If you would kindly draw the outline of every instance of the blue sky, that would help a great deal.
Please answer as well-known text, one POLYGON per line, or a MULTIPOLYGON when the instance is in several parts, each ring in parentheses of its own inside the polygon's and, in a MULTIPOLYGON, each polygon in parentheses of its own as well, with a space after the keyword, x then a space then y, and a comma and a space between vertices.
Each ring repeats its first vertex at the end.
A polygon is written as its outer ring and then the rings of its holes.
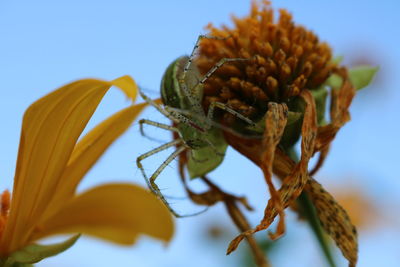
MULTIPOLYGON (((196 39, 208 22, 230 24, 230 14, 242 16, 248 13, 249 1, 223 1, 219 0, 187 1, 76 1, 13 1, 5 0, 0 2, 0 65, 0 122, 2 126, 0 148, 0 188, 11 188, 23 112, 33 101, 65 83, 81 78, 91 77, 110 79, 127 74, 131 75, 150 96, 157 97, 162 74, 170 62, 179 56, 190 53, 196 39)), ((329 189, 354 184, 369 194, 381 210, 390 214, 384 225, 369 231, 361 231, 360 244, 360 266, 374 266, 378 263, 385 266, 396 266, 400 259, 397 240, 400 236, 399 199, 400 181, 397 176, 399 142, 397 138, 399 130, 398 108, 400 76, 396 72, 400 67, 400 31, 399 6, 398 1, 331 1, 283 1, 273 1, 274 7, 284 7, 294 14, 294 20, 317 33, 321 40, 327 41, 337 55, 344 55, 348 63, 366 59, 380 65, 380 74, 374 84, 356 97, 351 109, 352 119, 337 136, 326 164, 316 178, 329 189)), ((197 217, 177 220, 177 235, 168 247, 148 238, 142 238, 135 247, 123 248, 83 237, 72 249, 61 255, 44 261, 36 266, 104 266, 117 265, 150 267, 161 266, 233 266, 240 254, 225 257, 226 242, 212 246, 204 236, 208 224, 230 225, 222 206, 218 206, 197 217)), ((136 123, 108 152, 88 175, 81 185, 80 190, 109 181, 130 181, 144 185, 143 179, 134 164, 137 156, 160 144, 140 137, 136 123)), ((248 216, 254 226, 261 217, 268 196, 261 172, 247 160, 229 149, 227 159, 211 176, 224 188, 237 194, 246 195, 257 210, 248 216)), ((295 215, 289 215, 287 240, 272 258, 275 266, 293 266, 294 258, 297 266, 323 266, 323 260, 307 227, 296 221, 295 215)), ((128 104, 120 92, 112 90, 101 105, 90 126, 128 104)), ((160 183, 168 195, 183 196, 176 173, 176 167, 173 163, 160 178, 160 183)), ((174 206, 188 212, 200 209, 184 200, 176 199, 174 206)), ((146 169, 151 172, 169 153, 148 160, 146 169)), ((167 122, 152 109, 148 109, 141 117, 167 122)), ((170 133, 154 131, 154 135, 165 141, 170 139, 170 133)), ((201 188, 200 183, 193 181, 193 188, 201 188)), ((234 227, 230 227, 231 237, 236 234, 234 227)), ((265 233, 261 233, 260 238, 265 238, 265 233)), ((153 129, 147 128, 150 135, 153 129)))

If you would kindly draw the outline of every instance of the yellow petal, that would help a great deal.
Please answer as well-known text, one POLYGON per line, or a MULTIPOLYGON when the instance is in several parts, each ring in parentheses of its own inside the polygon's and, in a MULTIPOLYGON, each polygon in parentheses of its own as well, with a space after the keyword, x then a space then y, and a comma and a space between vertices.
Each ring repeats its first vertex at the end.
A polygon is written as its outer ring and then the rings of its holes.
POLYGON ((127 75, 118 78, 112 81, 112 85, 119 87, 125 94, 126 96, 132 100, 133 103, 136 99, 138 92, 138 87, 134 80, 129 76, 127 75))
POLYGON ((50 214, 54 213, 64 201, 73 196, 74 193, 77 186, 83 177, 110 145, 122 134, 126 131, 133 121, 140 113, 147 104, 143 102, 142 104, 131 106, 118 112, 99 124, 81 139, 75 147, 67 166, 64 171, 56 190, 57 194, 53 199, 46 211, 46 217, 50 214))
MULTIPOLYGON (((13 251, 26 243, 29 230, 33 225, 34 221, 50 202, 65 166, 79 137, 107 90, 114 85, 114 81, 110 82, 92 79, 84 79, 66 85, 40 99, 31 105, 24 114, 14 185, 10 214, 0 245, 0 251, 13 251)), ((131 78, 117 78, 117 85, 125 86, 124 91, 137 90, 135 83, 130 85, 131 78)))
POLYGON ((140 187, 129 184, 107 184, 92 189, 76 197, 69 202, 57 213, 40 225, 38 229, 31 238, 32 240, 53 234, 66 233, 80 233, 90 235, 120 244, 128 245, 133 243, 138 235, 145 234, 165 241, 169 241, 173 234, 173 224, 170 212, 155 196, 140 187))

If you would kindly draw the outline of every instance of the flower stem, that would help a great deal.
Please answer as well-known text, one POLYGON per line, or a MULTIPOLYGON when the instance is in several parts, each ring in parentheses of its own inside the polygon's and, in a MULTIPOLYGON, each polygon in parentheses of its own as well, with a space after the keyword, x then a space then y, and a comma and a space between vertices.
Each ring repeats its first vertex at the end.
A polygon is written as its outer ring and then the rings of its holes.
POLYGON ((303 192, 296 201, 300 206, 313 232, 316 237, 321 248, 330 267, 336 267, 336 265, 332 254, 331 249, 325 234, 321 226, 315 210, 314 206, 310 200, 307 193, 303 192))

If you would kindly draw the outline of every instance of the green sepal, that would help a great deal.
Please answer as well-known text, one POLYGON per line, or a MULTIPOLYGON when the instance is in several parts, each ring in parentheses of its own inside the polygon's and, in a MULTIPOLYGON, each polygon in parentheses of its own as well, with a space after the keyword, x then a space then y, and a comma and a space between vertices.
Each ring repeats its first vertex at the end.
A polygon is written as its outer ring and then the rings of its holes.
POLYGON ((262 135, 265 129, 265 120, 266 112, 265 115, 253 125, 247 125, 245 126, 246 132, 250 132, 250 133, 258 135, 262 135))
MULTIPOLYGON (((379 68, 380 67, 373 67, 365 65, 363 66, 358 66, 350 69, 349 72, 349 77, 351 82, 356 89, 356 90, 360 90, 364 88, 369 85, 379 68)), ((327 79, 326 84, 334 89, 337 89, 341 87, 343 81, 341 77, 337 74, 333 74, 327 79)))
MULTIPOLYGON (((305 110, 305 104, 304 100, 300 97, 296 97, 290 101, 288 105, 290 111, 288 115, 288 120, 280 144, 285 148, 290 148, 300 139, 303 117, 305 110)), ((325 86, 321 86, 321 87, 310 91, 313 96, 316 105, 317 117, 317 122, 319 126, 325 124, 325 117, 326 103, 328 92, 325 86)))
POLYGON ((313 95, 316 106, 317 116, 317 122, 320 127, 326 123, 325 118, 326 105, 326 101, 328 94, 328 92, 324 85, 323 86, 316 90, 310 90, 311 94, 313 95))
POLYGON ((228 145, 225 140, 221 131, 217 129, 211 129, 207 135, 207 139, 213 144, 213 146, 207 145, 201 148, 196 149, 192 149, 189 158, 187 166, 188 171, 191 179, 203 176, 210 172, 219 166, 222 162, 224 158, 225 153, 227 149, 228 145))
POLYGON ((379 68, 380 67, 374 67, 366 65, 362 65, 364 66, 360 66, 350 69, 349 72, 349 77, 354 87, 358 90, 362 89, 369 85, 377 72, 379 68))
POLYGON ((73 236, 65 241, 58 243, 50 245, 43 245, 35 244, 29 245, 25 247, 20 250, 13 253, 9 256, 3 264, 2 267, 20 267, 24 266, 25 267, 30 266, 31 263, 36 263, 42 260, 42 259, 56 255, 66 250, 72 246, 77 241, 81 234, 78 234, 73 236))
POLYGON ((343 80, 340 76, 336 74, 332 74, 326 81, 325 84, 330 87, 334 89, 339 89, 341 87, 343 80))
MULTIPOLYGON (((254 124, 256 125, 251 125, 246 127, 246 130, 250 131, 253 133, 261 134, 263 133, 265 129, 265 125, 266 113, 265 114, 259 121, 254 124)), ((302 118, 302 113, 298 112, 289 111, 288 114, 288 116, 286 126, 290 125, 296 122, 300 119, 302 118)))
POLYGON ((297 112, 289 111, 288 114, 286 126, 292 125, 292 124, 297 122, 302 118, 303 114, 301 112, 297 112))
POLYGON ((301 128, 303 120, 303 117, 305 109, 305 103, 302 98, 298 96, 294 98, 287 104, 289 109, 288 120, 282 137, 280 143, 283 147, 288 148, 292 147, 298 141, 301 134, 301 128))

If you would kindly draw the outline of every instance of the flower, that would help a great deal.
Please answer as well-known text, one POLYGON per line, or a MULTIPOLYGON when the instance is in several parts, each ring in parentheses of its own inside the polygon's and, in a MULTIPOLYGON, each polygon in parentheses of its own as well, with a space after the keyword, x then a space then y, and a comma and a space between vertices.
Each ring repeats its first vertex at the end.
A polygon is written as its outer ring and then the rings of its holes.
POLYGON ((285 232, 284 209, 290 206, 304 191, 313 203, 321 225, 336 243, 353 267, 357 261, 357 233, 346 212, 322 186, 311 177, 322 165, 332 141, 338 131, 350 118, 348 109, 357 90, 369 84, 377 68, 366 67, 350 70, 340 66, 340 59, 333 59, 331 49, 326 43, 320 42, 315 34, 292 21, 292 16, 285 10, 280 10, 279 20, 274 21, 274 13, 269 1, 253 2, 250 14, 243 18, 233 18, 235 26, 218 28, 208 24, 209 36, 218 38, 203 38, 200 44, 200 52, 195 62, 203 76, 212 69, 216 70, 204 83, 203 107, 206 111, 212 101, 221 102, 254 122, 255 126, 250 126, 239 117, 227 112, 216 114, 217 118, 222 125, 232 128, 240 134, 224 131, 225 139, 229 144, 256 164, 262 169, 271 195, 262 220, 254 229, 246 231, 233 240, 228 249, 228 254, 234 250, 244 238, 258 231, 267 229, 278 214, 280 218, 276 233, 269 233, 272 240, 280 237, 285 232), (320 151, 318 163, 312 171, 308 172, 308 163, 311 157, 320 151), (293 145, 301 138, 301 159, 296 163, 293 145), (331 100, 329 123, 325 118, 328 88, 331 100), (283 181, 278 191, 272 182, 273 173, 283 181), (223 58, 237 59, 218 67, 223 58))
POLYGON ((14 264, 34 263, 48 256, 54 255, 64 250, 73 244, 78 236, 72 238, 61 244, 50 246, 32 245, 36 241, 47 236, 57 234, 83 233, 124 245, 133 244, 139 234, 146 234, 164 241, 170 240, 173 233, 173 223, 168 210, 150 193, 136 185, 128 184, 107 184, 96 187, 82 193, 76 194, 78 184, 103 153, 129 126, 145 106, 145 104, 132 105, 118 112, 101 123, 78 141, 82 132, 104 95, 111 86, 119 86, 132 101, 136 98, 137 86, 129 76, 124 76, 110 82, 93 79, 80 80, 66 85, 38 100, 26 110, 23 120, 18 158, 11 201, 8 191, 3 192, 1 199, 0 226, 0 266, 10 266, 14 264))
POLYGON ((215 101, 227 103, 234 109, 251 118, 260 118, 266 113, 269 102, 287 103, 291 98, 299 95, 305 89, 317 89, 333 71, 335 64, 331 61, 332 56, 330 47, 325 43, 319 41, 317 36, 303 27, 293 23, 291 15, 284 9, 280 10, 279 20, 274 24, 274 14, 268 3, 260 10, 256 2, 254 2, 249 16, 241 19, 234 17, 235 28, 222 27, 222 29, 214 28, 211 23, 208 27, 211 36, 225 38, 221 40, 203 38, 200 48, 200 55, 197 61, 197 65, 200 71, 204 74, 223 58, 237 58, 250 59, 246 61, 241 61, 225 64, 206 81, 204 88, 204 104, 207 109, 210 102, 215 101))

